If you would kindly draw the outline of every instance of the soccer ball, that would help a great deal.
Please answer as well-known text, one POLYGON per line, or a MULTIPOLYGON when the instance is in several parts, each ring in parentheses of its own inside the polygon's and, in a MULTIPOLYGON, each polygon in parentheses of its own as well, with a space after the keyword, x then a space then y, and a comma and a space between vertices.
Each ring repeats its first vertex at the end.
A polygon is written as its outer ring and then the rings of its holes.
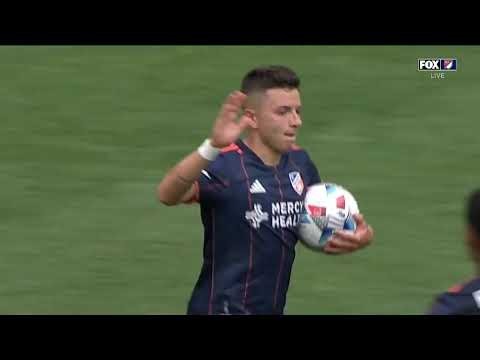
POLYGON ((356 225, 353 215, 359 213, 358 205, 355 199, 351 193, 340 185, 329 183, 320 183, 310 186, 305 196, 303 212, 300 215, 297 227, 299 239, 307 248, 317 251, 321 251, 336 230, 340 230, 355 231, 356 225))

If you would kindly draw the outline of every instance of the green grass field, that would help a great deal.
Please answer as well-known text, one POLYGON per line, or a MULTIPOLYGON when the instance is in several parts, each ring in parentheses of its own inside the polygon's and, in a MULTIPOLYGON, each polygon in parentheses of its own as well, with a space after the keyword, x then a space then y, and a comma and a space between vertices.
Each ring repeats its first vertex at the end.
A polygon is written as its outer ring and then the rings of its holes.
POLYGON ((293 67, 302 78, 303 126, 299 142, 315 161, 324 180, 341 183, 354 193, 364 214, 377 231, 374 245, 353 255, 331 257, 311 252, 299 245, 286 310, 286 314, 422 314, 436 293, 472 275, 473 269, 463 245, 463 205, 467 192, 480 185, 480 123, 478 113, 480 86, 480 47, 375 46, 257 47, 100 47, 0 47, 0 280, 0 314, 183 314, 201 265, 202 231, 198 206, 165 207, 155 200, 155 187, 169 167, 200 144, 207 135, 225 95, 237 88, 245 71, 260 64, 280 63, 293 67), (458 71, 439 81, 415 70, 417 57, 453 56, 459 59, 458 71))

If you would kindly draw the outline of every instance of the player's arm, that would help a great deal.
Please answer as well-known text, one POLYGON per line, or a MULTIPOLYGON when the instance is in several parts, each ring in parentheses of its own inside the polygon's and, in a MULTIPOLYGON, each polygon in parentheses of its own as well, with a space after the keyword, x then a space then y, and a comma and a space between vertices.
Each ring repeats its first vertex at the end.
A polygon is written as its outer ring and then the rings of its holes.
POLYGON ((198 149, 187 156, 176 165, 169 171, 158 185, 157 190, 157 196, 159 201, 166 205, 175 205, 181 203, 190 201, 195 195, 197 191, 194 184, 195 180, 200 176, 201 170, 207 167, 210 161, 201 156, 198 149))
POLYGON ((184 202, 190 202, 196 193, 195 182, 200 176, 202 169, 206 168, 210 162, 214 160, 219 153, 220 149, 229 145, 238 139, 243 131, 247 126, 249 119, 244 115, 237 121, 239 114, 246 99, 246 95, 238 91, 234 91, 226 100, 222 107, 213 127, 210 139, 205 141, 198 149, 187 156, 171 169, 167 173, 157 187, 157 197, 159 201, 167 205, 175 205, 184 202))

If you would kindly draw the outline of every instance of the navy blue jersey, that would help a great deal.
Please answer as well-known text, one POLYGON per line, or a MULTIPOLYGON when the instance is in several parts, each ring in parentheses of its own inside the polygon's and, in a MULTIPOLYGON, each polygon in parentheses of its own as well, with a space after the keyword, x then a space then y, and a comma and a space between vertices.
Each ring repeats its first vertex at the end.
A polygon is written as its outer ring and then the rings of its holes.
POLYGON ((197 200, 200 204, 204 233, 203 266, 188 305, 188 314, 283 314, 297 240, 295 228, 302 210, 304 197, 308 186, 320 182, 318 171, 305 151, 297 148, 283 154, 277 167, 268 166, 239 139, 227 148, 203 171, 197 183, 197 200))
POLYGON ((476 278, 464 284, 454 286, 447 291, 438 296, 429 312, 432 315, 480 315, 480 278, 476 278))

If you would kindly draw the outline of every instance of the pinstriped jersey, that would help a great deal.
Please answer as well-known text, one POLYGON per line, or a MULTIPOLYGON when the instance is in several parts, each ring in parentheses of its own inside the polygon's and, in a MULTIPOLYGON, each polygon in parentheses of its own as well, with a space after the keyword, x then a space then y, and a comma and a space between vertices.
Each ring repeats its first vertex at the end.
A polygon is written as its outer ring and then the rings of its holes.
POLYGON ((203 265, 188 305, 188 314, 283 314, 285 306, 297 241, 296 225, 303 207, 303 202, 307 187, 321 181, 317 169, 305 151, 297 147, 282 155, 278 166, 267 166, 241 139, 223 150, 223 151, 202 173, 196 184, 197 192, 196 199, 200 204, 201 217, 204 229, 203 265))
POLYGON ((430 315, 480 315, 480 278, 475 278, 465 283, 453 286, 447 291, 437 296, 429 312, 430 315))

